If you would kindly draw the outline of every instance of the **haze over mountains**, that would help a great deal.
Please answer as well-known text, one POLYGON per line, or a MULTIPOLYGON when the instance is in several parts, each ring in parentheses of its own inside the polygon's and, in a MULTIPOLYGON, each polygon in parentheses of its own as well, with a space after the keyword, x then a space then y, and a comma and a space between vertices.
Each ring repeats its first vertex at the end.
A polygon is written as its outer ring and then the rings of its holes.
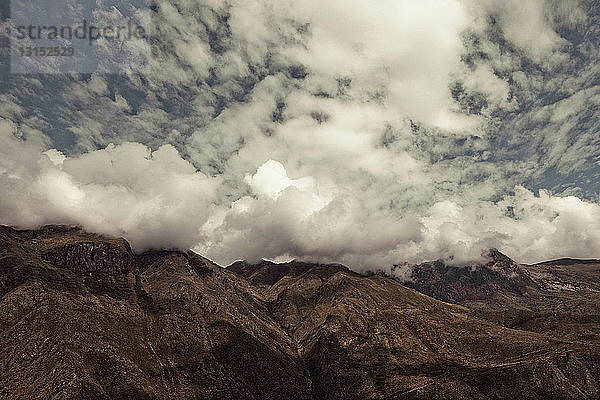
POLYGON ((0 226, 0 389, 1 399, 175 399, 509 399, 596 399, 600 394, 600 263, 552 263, 530 266, 516 264, 497 251, 490 252, 488 264, 459 269, 434 262, 413 267, 410 284, 416 291, 380 274, 360 275, 339 264, 237 262, 226 269, 193 252, 149 251, 135 255, 126 241, 90 233, 74 227, 49 226, 36 230, 16 230, 0 226))

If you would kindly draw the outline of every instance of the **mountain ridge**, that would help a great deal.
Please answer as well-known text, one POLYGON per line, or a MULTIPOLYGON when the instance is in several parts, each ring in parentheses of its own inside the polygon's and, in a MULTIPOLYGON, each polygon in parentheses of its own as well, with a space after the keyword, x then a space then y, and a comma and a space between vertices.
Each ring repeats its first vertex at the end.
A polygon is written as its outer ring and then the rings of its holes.
POLYGON ((459 303, 466 300, 483 299, 497 292, 506 291, 520 295, 526 294, 529 289, 539 285, 525 268, 493 247, 483 252, 482 257, 487 261, 461 265, 447 264, 442 260, 413 264, 406 263, 394 266, 389 274, 379 270, 373 273, 394 279, 407 286, 440 300, 452 303, 459 303))
POLYGON ((204 399, 399 399, 531 398, 535 399, 596 398, 600 392, 600 344, 596 341, 552 336, 539 331, 506 327, 472 307, 442 302, 383 276, 363 276, 341 266, 295 262, 280 264, 263 261, 257 265, 238 263, 230 271, 193 252, 153 251, 135 255, 124 240, 88 233, 78 228, 52 227, 23 231, 0 227, 0 305, 5 312, 0 317, 0 399, 70 398, 204 399))

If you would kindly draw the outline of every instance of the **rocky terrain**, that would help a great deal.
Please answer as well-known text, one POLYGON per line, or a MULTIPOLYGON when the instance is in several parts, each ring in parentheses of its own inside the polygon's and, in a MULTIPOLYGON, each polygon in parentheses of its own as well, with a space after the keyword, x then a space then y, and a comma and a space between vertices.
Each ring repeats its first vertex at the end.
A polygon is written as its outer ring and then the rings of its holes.
POLYGON ((520 265, 493 248, 485 256, 489 261, 477 265, 462 267, 445 265, 442 261, 400 267, 408 268, 411 272, 399 274, 409 279, 397 279, 404 285, 435 298, 451 303, 463 305, 475 312, 478 317, 507 327, 541 333, 552 337, 589 342, 598 342, 600 338, 600 260, 580 260, 567 258, 545 262, 534 265, 520 265))
MULTIPOLYGON (((430 262, 418 265, 405 265, 401 267, 410 269, 408 276, 402 283, 419 291, 446 302, 457 303, 467 300, 482 300, 487 301, 497 293, 509 293, 519 296, 527 295, 528 291, 539 286, 526 269, 495 249, 491 249, 483 255, 487 262, 468 266, 458 266, 448 265, 441 261, 430 262)), ((398 275, 406 277, 404 273, 398 275)))
POLYGON ((556 399, 600 399, 600 359, 599 322, 600 264, 575 260, 530 266, 519 265, 496 251, 489 251, 489 263, 465 268, 432 263, 413 268, 411 280, 403 283, 379 274, 359 275, 340 265, 324 265, 295 262, 276 264, 266 261, 254 265, 238 262, 225 269, 192 252, 156 251, 134 254, 124 240, 87 233, 76 227, 50 226, 37 230, 0 229, 0 399, 556 399))

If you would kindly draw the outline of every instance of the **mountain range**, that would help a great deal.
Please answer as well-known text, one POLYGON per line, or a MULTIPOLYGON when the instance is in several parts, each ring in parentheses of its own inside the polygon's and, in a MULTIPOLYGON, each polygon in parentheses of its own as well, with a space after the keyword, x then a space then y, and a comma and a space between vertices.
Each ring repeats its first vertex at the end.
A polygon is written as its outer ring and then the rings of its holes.
POLYGON ((403 274, 373 272, 362 275, 338 264, 319 264, 296 261, 279 264, 264 260, 254 265, 241 260, 225 268, 193 252, 153 250, 135 254, 125 240, 91 233, 74 226, 46 226, 36 230, 20 230, 0 225, 0 399, 460 399, 600 399, 600 261, 567 259, 522 266, 493 248, 484 254, 487 261, 469 266, 452 266, 440 261, 399 267, 403 274))

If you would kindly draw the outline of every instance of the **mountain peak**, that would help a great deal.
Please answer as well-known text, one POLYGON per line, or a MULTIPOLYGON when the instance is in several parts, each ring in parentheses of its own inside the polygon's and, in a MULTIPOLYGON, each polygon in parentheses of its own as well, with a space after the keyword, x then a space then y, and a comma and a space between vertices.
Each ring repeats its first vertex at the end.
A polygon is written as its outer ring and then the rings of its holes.
POLYGON ((525 269, 519 264, 495 248, 491 248, 481 254, 490 261, 482 266, 513 280, 518 279, 524 275, 528 275, 525 269))
POLYGON ((491 248, 481 253, 485 261, 465 266, 450 265, 441 260, 413 265, 405 264, 397 274, 397 280, 401 280, 404 285, 443 301, 456 303, 466 300, 482 299, 503 292, 508 292, 519 295, 525 295, 529 287, 538 285, 523 267, 495 248, 491 248))

